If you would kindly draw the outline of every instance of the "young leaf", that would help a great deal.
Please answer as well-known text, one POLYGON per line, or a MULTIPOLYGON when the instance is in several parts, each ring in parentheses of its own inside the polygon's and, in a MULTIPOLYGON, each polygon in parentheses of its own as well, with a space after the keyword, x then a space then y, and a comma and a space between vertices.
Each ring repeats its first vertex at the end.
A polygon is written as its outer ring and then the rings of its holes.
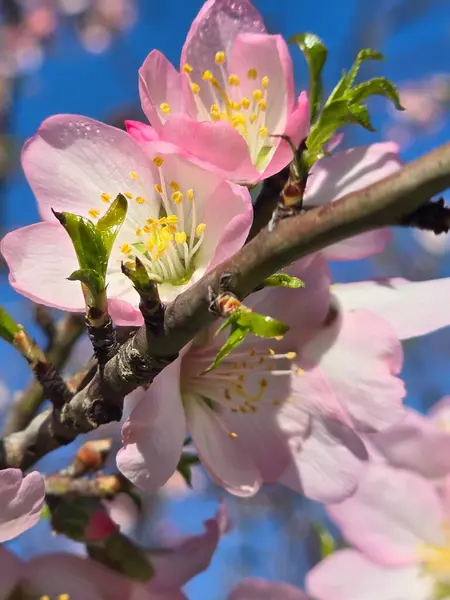
POLYGON ((295 289, 301 288, 305 286, 304 282, 300 279, 296 277, 291 276, 286 273, 280 272, 281 273, 276 273, 269 277, 264 280, 264 287, 284 287, 288 288, 295 289))
POLYGON ((94 297, 98 297, 103 291, 105 287, 105 280, 103 276, 93 269, 80 269, 73 272, 68 278, 68 280, 73 281, 79 281, 83 283, 89 290, 94 297))
POLYGON ((399 96, 395 85, 385 78, 380 77, 378 78, 374 78, 368 81, 355 86, 349 93, 349 98, 351 103, 359 104, 369 96, 374 95, 380 95, 389 98, 395 106, 397 110, 405 110, 401 104, 399 96))
POLYGON ((311 116, 311 122, 314 122, 319 111, 322 99, 322 92, 323 88, 322 81, 322 71, 327 58, 327 49, 324 43, 316 35, 309 33, 302 33, 293 36, 287 41, 290 43, 297 43, 305 57, 308 64, 310 79, 310 91, 309 96, 311 116))
POLYGON ((16 323, 6 310, 2 307, 0 307, 0 338, 11 344, 13 344, 16 334, 20 332, 21 330, 20 326, 16 323))
POLYGON ((96 228, 100 235, 109 257, 109 255, 120 228, 124 221, 127 211, 128 203, 126 197, 119 193, 118 195, 103 217, 101 217, 97 223, 96 228))
POLYGON ((336 543, 333 537, 329 531, 319 523, 313 523, 312 525, 314 530, 318 537, 320 544, 320 548, 321 558, 324 559, 331 555, 336 549, 336 543))
POLYGON ((376 50, 370 49, 362 49, 358 54, 352 67, 347 75, 347 79, 348 89, 352 86, 363 62, 367 60, 384 60, 384 55, 376 50))
POLYGON ((250 331, 239 327, 233 330, 230 334, 226 342, 221 348, 215 358, 213 362, 203 373, 206 373, 212 370, 218 366, 223 359, 231 353, 233 349, 240 345, 244 340, 246 336, 250 333, 250 331))
POLYGON ((259 337, 268 338, 276 338, 284 335, 289 329, 289 327, 280 321, 269 316, 262 315, 254 312, 246 312, 236 311, 234 321, 235 325, 242 329, 246 329, 250 333, 259 337))
POLYGON ((61 213, 54 213, 69 235, 76 251, 80 269, 91 269, 100 273, 105 277, 108 257, 108 253, 101 234, 90 220, 80 216, 65 212, 61 213))

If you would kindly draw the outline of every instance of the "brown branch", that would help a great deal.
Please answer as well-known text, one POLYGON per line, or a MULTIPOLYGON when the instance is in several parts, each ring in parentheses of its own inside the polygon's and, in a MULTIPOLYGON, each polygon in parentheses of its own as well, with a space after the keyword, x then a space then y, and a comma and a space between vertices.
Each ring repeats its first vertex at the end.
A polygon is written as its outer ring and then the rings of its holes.
POLYGON ((222 274, 233 273, 228 290, 241 298, 251 293, 260 282, 275 272, 296 260, 339 241, 372 229, 398 224, 434 196, 450 186, 450 143, 407 165, 393 175, 362 190, 348 195, 331 205, 322 206, 296 216, 279 221, 271 233, 266 227, 234 256, 209 273, 167 307, 164 318, 164 330, 156 334, 144 327, 121 346, 118 352, 105 366, 102 380, 98 372, 86 387, 74 396, 61 410, 60 419, 50 414, 37 424, 33 421, 27 429, 3 440, 3 454, 0 458, 0 467, 14 466, 26 469, 60 443, 67 443, 79 433, 91 430, 108 421, 120 419, 124 397, 139 386, 151 383, 153 379, 201 329, 211 324, 215 316, 208 311, 208 289, 218 290, 222 274))
MULTIPOLYGON (((56 331, 49 349, 46 356, 56 369, 60 370, 66 363, 76 342, 79 338, 84 330, 84 319, 82 315, 74 314, 69 314, 63 316, 57 324, 56 331)), ((37 381, 33 381, 29 386, 19 397, 11 407, 7 415, 4 430, 4 435, 10 434, 25 428, 37 414, 44 399, 42 387, 37 381)))

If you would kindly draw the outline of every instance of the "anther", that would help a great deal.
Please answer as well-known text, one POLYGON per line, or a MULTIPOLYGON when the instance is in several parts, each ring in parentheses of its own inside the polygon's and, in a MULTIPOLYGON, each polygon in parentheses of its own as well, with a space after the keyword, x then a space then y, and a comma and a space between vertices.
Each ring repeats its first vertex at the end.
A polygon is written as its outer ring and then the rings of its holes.
POLYGON ((106 203, 109 203, 112 197, 108 194, 106 193, 102 193, 101 196, 101 200, 106 203))
POLYGON ((155 166, 159 168, 160 167, 163 165, 164 161, 163 157, 157 156, 153 158, 153 162, 155 166))
POLYGON ((171 108, 169 104, 167 103, 161 103, 160 105, 160 109, 163 113, 167 114, 171 112, 171 108))
POLYGON ((222 64, 225 62, 226 58, 225 52, 221 51, 217 51, 215 57, 215 63, 218 65, 222 64))
POLYGON ((99 217, 100 213, 100 211, 94 208, 88 211, 88 215, 93 219, 95 219, 99 217))

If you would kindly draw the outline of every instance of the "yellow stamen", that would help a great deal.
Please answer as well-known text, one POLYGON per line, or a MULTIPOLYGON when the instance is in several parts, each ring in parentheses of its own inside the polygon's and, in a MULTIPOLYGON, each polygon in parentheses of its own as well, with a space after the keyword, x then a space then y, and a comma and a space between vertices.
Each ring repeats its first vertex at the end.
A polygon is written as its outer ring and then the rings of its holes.
POLYGON ((296 372, 297 375, 302 375, 306 372, 303 369, 299 368, 298 368, 296 372))
POLYGON ((180 189, 180 188, 179 184, 175 181, 171 181, 169 184, 169 187, 174 191, 179 191, 180 189))
POLYGON ((241 107, 245 109, 248 109, 250 105, 250 101, 247 97, 243 97, 240 104, 241 104, 241 107))
POLYGON ((236 439, 238 438, 238 434, 234 432, 231 432, 228 434, 230 439, 236 439))
POLYGON ((189 84, 191 85, 190 86, 191 90, 194 94, 199 94, 200 90, 200 86, 197 83, 193 82, 189 84))
POLYGON ((258 103, 258 105, 259 109, 263 112, 265 112, 267 108, 267 104, 265 100, 263 99, 261 99, 258 103))
POLYGON ((249 117, 249 121, 252 125, 255 122, 258 117, 259 116, 255 113, 252 113, 249 117))
POLYGON ((296 358, 297 354, 296 352, 287 352, 286 354, 286 358, 290 360, 292 360, 296 358))
POLYGON ((94 208, 88 211, 88 215, 93 219, 95 219, 99 217, 100 213, 100 211, 94 208))
POLYGON ((70 600, 70 598, 69 594, 60 594, 57 599, 58 600, 70 600))
POLYGON ((275 351, 272 349, 268 349, 268 354, 273 356, 274 354, 275 356, 275 351))
POLYGON ((268 384, 267 380, 264 377, 262 380, 261 378, 260 385, 262 388, 266 388, 268 384))
POLYGON ((138 179, 138 175, 136 171, 131 171, 130 174, 130 178, 134 180, 137 180, 138 179))
POLYGON ((161 185, 157 183, 158 184, 154 184, 154 188, 156 192, 160 194, 162 193, 162 189, 161 185))
POLYGON ((175 241, 180 244, 184 243, 187 239, 187 236, 185 232, 179 232, 175 233, 175 241))
POLYGON ((150 233, 151 231, 151 227, 149 225, 145 225, 143 228, 144 232, 146 233, 150 233))
POLYGON ((259 136, 263 138, 268 136, 268 128, 266 127, 260 127, 259 130, 259 136))
POLYGON ((263 98, 263 94, 262 90, 258 89, 255 89, 252 94, 253 100, 258 101, 262 99, 263 98))
POLYGON ((132 249, 130 245, 126 243, 124 245, 123 243, 120 247, 121 252, 125 254, 128 254, 132 252, 132 249))
POLYGON ((240 84, 240 78, 235 74, 230 74, 228 78, 228 83, 233 86, 239 86, 240 84))
POLYGON ((194 190, 192 189, 188 189, 187 192, 187 197, 189 201, 193 201, 194 199, 194 190))
POLYGON ((201 223, 197 225, 196 230, 195 232, 197 237, 200 237, 205 229, 206 228, 206 224, 205 223, 201 223))
POLYGON ((169 215, 166 217, 167 223, 172 224, 177 224, 178 222, 178 217, 175 215, 169 215))
POLYGON ((268 76, 263 76, 261 79, 261 84, 264 89, 266 89, 268 88, 269 80, 268 76))
POLYGON ((139 196, 137 197, 136 197, 135 201, 137 202, 135 203, 142 204, 140 205, 144 204, 145 200, 143 197, 139 196))
POLYGON ((225 62, 226 58, 225 52, 221 51, 217 51, 215 57, 215 63, 218 65, 222 64, 225 62))
POLYGON ((160 109, 163 113, 167 114, 171 112, 171 108, 169 104, 167 103, 161 103, 160 105, 160 109))
POLYGON ((133 198, 133 194, 129 192, 124 192, 124 194, 128 199, 132 199, 133 198))
POLYGON ((152 225, 155 223, 155 220, 151 218, 147 218, 146 221, 147 224, 152 225))
POLYGON ((273 402, 272 400, 272 404, 275 406, 278 406, 282 403, 278 400, 274 400, 273 402))
POLYGON ((212 72, 209 70, 205 70, 202 75, 202 79, 206 81, 213 81, 214 78, 212 72))
POLYGON ((247 75, 249 79, 254 80, 257 78, 257 71, 255 68, 251 68, 248 72, 247 75))
POLYGON ((187 63, 186 62, 183 66, 183 69, 184 73, 189 74, 193 71, 193 69, 191 65, 187 63))
POLYGON ((165 160, 161 157, 159 156, 155 156, 153 160, 154 165, 159 168, 160 167, 163 165, 164 161, 165 160))
POLYGON ((106 203, 109 203, 112 197, 108 194, 106 193, 102 193, 101 196, 101 200, 106 203))
POLYGON ((141 236, 142 234, 142 229, 139 227, 137 227, 135 231, 135 232, 137 236, 141 236))
POLYGON ((182 202, 183 198, 183 194, 179 191, 176 191, 172 193, 171 198, 174 203, 178 205, 179 204, 182 202))

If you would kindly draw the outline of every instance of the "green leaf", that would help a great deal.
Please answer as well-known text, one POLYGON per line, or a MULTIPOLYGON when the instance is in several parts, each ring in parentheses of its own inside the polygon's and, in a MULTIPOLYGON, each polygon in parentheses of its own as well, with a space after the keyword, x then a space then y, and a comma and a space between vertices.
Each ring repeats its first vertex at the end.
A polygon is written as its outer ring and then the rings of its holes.
POLYGON ((13 344, 15 337, 15 335, 21 331, 21 328, 3 307, 0 307, 0 338, 11 344, 13 344))
POLYGON ((297 43, 305 57, 308 64, 310 79, 309 99, 311 108, 311 122, 314 122, 319 111, 322 99, 322 93, 323 87, 321 74, 327 58, 327 49, 324 43, 316 35, 309 33, 302 33, 293 36, 287 41, 290 43, 297 43))
POLYGON ((122 263, 122 271, 131 281, 136 289, 139 293, 143 292, 150 287, 152 290, 155 283, 151 280, 145 267, 141 261, 137 256, 134 262, 134 268, 122 263))
POLYGON ((349 111, 354 119, 352 122, 360 125, 366 129, 370 131, 375 132, 376 130, 373 126, 371 122, 369 112, 367 106, 363 105, 349 104, 348 107, 349 111))
POLYGON ((105 280, 103 276, 95 270, 91 269, 80 269, 73 272, 67 279, 71 281, 79 281, 86 285, 86 286, 94 297, 98 297, 102 293, 105 288, 105 280))
POLYGON ((350 103, 354 103, 359 104, 371 95, 380 95, 390 99, 398 110, 405 110, 401 104, 399 96, 395 85, 385 78, 381 77, 377 77, 356 86, 349 92, 350 103))
POLYGON ((234 320, 235 324, 240 328, 246 329, 255 336, 266 338, 275 338, 284 335, 289 330, 288 326, 280 321, 269 316, 262 315, 254 312, 244 312, 236 311, 233 316, 237 315, 234 320))
POLYGON ((64 213, 54 213, 69 234, 75 249, 79 263, 80 269, 93 269, 105 277, 108 257, 108 253, 101 234, 90 220, 70 213, 62 212, 64 213))
POLYGON ((362 49, 358 54, 353 65, 351 69, 346 77, 348 86, 347 90, 352 86, 363 62, 369 60, 384 60, 384 55, 376 50, 370 49, 362 49))
POLYGON ((327 529, 318 523, 313 523, 312 526, 319 539, 320 544, 321 558, 324 559, 329 556, 335 551, 337 546, 335 541, 333 537, 327 529))
POLYGON ((259 151, 259 152, 256 158, 255 164, 256 168, 260 169, 265 166, 265 162, 272 149, 272 146, 263 146, 259 151))
POLYGON ((182 476, 188 486, 192 488, 192 474, 191 469, 192 465, 199 464, 200 460, 196 455, 189 453, 183 453, 178 464, 177 469, 182 476))
POLYGON ((300 279, 296 277, 292 277, 286 273, 279 272, 281 273, 276 273, 269 277, 264 280, 264 286, 269 287, 284 287, 288 288, 295 289, 301 288, 305 286, 304 282, 300 279))
POLYGON ((110 206, 104 216, 99 219, 96 226, 97 231, 99 232, 109 258, 113 244, 126 216, 128 205, 126 197, 122 194, 118 194, 115 200, 110 206))
POLYGON ((226 342, 221 348, 215 358, 213 362, 204 372, 205 373, 209 372, 215 368, 221 363, 223 359, 231 353, 233 349, 240 345, 244 340, 246 336, 250 333, 250 331, 238 327, 233 330, 230 334, 226 342))

